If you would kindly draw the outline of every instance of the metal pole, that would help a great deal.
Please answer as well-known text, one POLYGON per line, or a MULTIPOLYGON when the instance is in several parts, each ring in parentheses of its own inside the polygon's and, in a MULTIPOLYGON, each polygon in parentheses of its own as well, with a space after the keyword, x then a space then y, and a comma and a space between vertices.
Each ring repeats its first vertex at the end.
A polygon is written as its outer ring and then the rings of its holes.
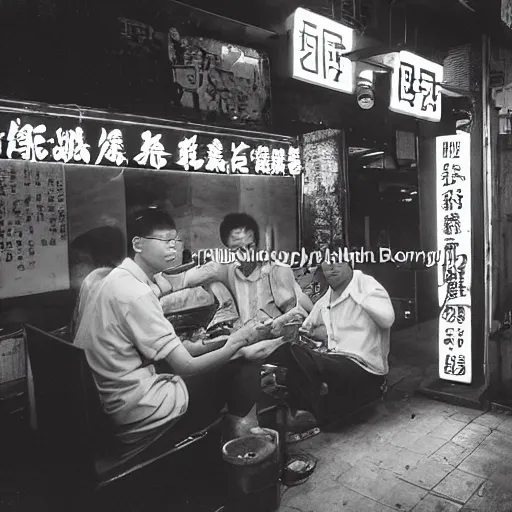
POLYGON ((483 127, 482 131, 483 143, 483 199, 484 221, 483 225, 484 233, 484 260, 485 280, 484 284, 485 298, 484 303, 485 307, 484 328, 484 377, 486 386, 490 385, 489 356, 489 337, 492 323, 493 311, 493 280, 492 257, 492 197, 493 187, 492 164, 491 131, 491 111, 489 86, 490 52, 490 36, 483 34, 482 39, 482 93, 483 127))

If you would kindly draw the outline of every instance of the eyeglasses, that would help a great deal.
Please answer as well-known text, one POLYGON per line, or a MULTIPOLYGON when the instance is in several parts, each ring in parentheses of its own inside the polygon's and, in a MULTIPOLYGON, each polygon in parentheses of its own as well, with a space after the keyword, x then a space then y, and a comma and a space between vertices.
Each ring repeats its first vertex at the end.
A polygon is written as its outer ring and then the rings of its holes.
POLYGON ((227 250, 231 253, 236 253, 239 251, 250 251, 255 249, 256 248, 256 244, 253 242, 254 243, 250 243, 244 246, 230 248, 227 250))
POLYGON ((176 247, 176 245, 181 244, 183 240, 174 238, 170 239, 164 239, 156 237, 140 237, 142 238, 159 241, 169 245, 171 247, 176 247))

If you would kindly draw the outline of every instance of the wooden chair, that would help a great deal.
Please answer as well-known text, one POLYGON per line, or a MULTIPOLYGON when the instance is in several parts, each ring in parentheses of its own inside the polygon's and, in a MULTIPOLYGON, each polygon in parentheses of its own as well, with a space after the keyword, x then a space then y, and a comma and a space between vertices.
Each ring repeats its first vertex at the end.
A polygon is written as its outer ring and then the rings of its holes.
POLYGON ((220 421, 222 417, 217 417, 207 428, 184 439, 171 440, 164 447, 157 441, 136 455, 122 462, 112 451, 112 440, 106 416, 103 412, 95 384, 83 350, 31 325, 26 325, 28 351, 33 375, 38 431, 46 454, 46 458, 57 479, 64 477, 66 482, 72 481, 89 495, 100 489, 194 444, 203 439, 220 421))

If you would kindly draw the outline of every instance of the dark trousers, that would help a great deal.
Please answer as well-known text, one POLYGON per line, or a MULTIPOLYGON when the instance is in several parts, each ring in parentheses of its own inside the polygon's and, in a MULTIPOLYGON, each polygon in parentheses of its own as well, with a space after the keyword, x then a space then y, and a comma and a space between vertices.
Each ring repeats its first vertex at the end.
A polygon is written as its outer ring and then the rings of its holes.
POLYGON ((273 353, 266 362, 286 367, 288 369, 286 383, 289 393, 289 404, 292 409, 304 409, 313 413, 320 424, 336 419, 349 414, 369 402, 379 397, 385 377, 373 374, 369 372, 350 359, 341 355, 323 354, 301 345, 295 344, 285 344, 273 353), (325 396, 321 394, 323 383, 327 384, 328 392, 325 396))
POLYGON ((220 369, 201 375, 184 378, 189 394, 189 404, 187 412, 177 423, 174 428, 189 432, 201 429, 211 417, 213 421, 226 404, 228 413, 240 417, 246 416, 256 403, 260 395, 261 381, 261 363, 257 363, 240 360, 230 362, 220 369))
MULTIPOLYGON (((123 443, 116 443, 116 455, 121 463, 129 459, 133 460, 140 456, 144 460, 158 456, 172 449, 179 443, 187 439, 192 435, 205 430, 218 419, 223 408, 227 405, 228 412, 239 417, 244 417, 250 412, 259 397, 261 384, 260 379, 261 363, 245 362, 241 360, 235 360, 218 369, 202 375, 184 378, 189 394, 189 404, 186 413, 175 421, 150 435, 146 434, 134 435, 130 440, 123 443)), ((160 363, 157 371, 162 372, 170 370, 160 363)), ((208 463, 212 461, 207 457, 208 463)))
MULTIPOLYGON (((226 406, 228 413, 236 416, 243 417, 247 415, 256 403, 260 395, 261 383, 261 363, 244 361, 239 359, 228 363, 222 367, 204 374, 184 378, 189 394, 189 402, 187 412, 174 423, 167 435, 179 438, 186 437, 192 433, 202 430, 217 419, 222 409, 226 406)), ((159 371, 165 371, 164 367, 160 367, 159 371)))
MULTIPOLYGON (((156 454, 165 451, 191 435, 205 429, 217 420, 225 406, 230 414, 241 417, 246 416, 252 409, 260 395, 261 383, 261 363, 244 361, 240 359, 228 363, 220 368, 201 375, 184 378, 189 394, 189 401, 188 408, 185 414, 169 425, 149 434, 134 434, 121 445, 117 447, 121 459, 131 457, 146 449, 156 454)), ((157 372, 166 373, 170 371, 166 363, 157 365, 157 372)))

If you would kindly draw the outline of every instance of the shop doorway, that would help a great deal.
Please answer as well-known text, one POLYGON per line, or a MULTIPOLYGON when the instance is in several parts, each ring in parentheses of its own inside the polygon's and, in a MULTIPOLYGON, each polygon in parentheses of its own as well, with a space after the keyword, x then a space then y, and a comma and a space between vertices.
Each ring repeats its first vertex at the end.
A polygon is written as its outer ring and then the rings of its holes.
POLYGON ((395 329, 416 324, 418 318, 416 274, 417 270, 410 260, 400 261, 394 256, 397 252, 406 254, 421 251, 418 167, 416 158, 415 134, 399 135, 391 142, 374 140, 349 132, 347 136, 347 157, 348 205, 347 212, 348 238, 351 250, 358 251, 365 250, 365 256, 358 266, 360 270, 375 277, 387 290, 394 304, 396 314, 395 329), (406 137, 407 147, 403 144, 406 137))

